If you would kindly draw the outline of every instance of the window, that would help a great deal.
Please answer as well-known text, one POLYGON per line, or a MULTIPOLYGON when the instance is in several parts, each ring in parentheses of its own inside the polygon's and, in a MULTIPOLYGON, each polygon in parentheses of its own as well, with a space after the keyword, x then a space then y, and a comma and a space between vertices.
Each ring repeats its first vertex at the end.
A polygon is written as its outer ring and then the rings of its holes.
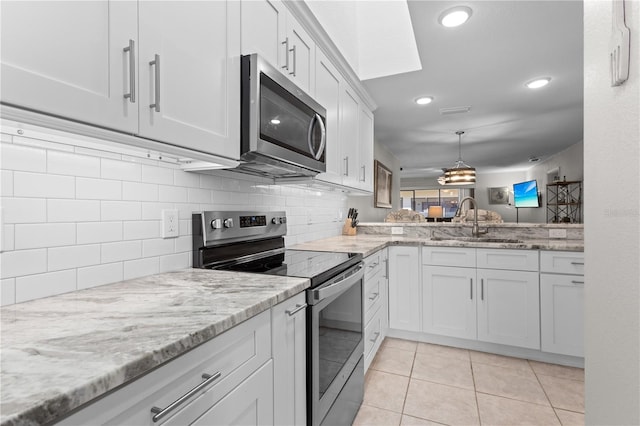
POLYGON ((460 189, 415 189, 413 190, 400 190, 401 205, 403 209, 410 209, 422 213, 426 218, 429 206, 443 206, 443 217, 448 218, 453 217, 458 207, 460 196, 460 189))

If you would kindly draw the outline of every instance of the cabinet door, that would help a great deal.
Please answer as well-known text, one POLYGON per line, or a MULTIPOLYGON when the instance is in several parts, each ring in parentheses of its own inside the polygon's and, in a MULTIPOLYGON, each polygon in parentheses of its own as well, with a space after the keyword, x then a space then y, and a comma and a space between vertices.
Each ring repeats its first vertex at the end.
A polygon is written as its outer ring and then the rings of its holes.
POLYGON ((239 158, 240 103, 240 2, 230 1, 189 1, 179 2, 143 1, 139 2, 140 66, 140 135, 146 137, 205 152, 232 158, 239 158))
POLYGON ((412 331, 420 331, 420 283, 419 278, 420 274, 419 263, 419 247, 390 247, 389 256, 389 327, 393 329, 412 331))
POLYGON ((286 10, 280 0, 244 0, 240 2, 241 10, 241 48, 242 54, 248 54, 257 53, 275 67, 282 66, 285 59, 285 54, 283 44, 286 37, 286 10))
POLYGON ((335 183, 341 183, 341 160, 339 132, 340 91, 342 78, 338 71, 319 48, 316 53, 315 80, 315 98, 326 110, 326 146, 325 151, 326 169, 326 173, 319 174, 316 178, 335 183))
POLYGON ((478 269, 477 276, 480 285, 479 294, 477 322, 478 330, 478 340, 533 349, 540 349, 539 292, 539 281, 538 272, 478 269))
POLYGON ((191 425, 213 426, 217 425, 224 426, 238 425, 253 426, 274 425, 273 388, 273 379, 272 362, 270 361, 254 373, 193 423, 191 425))
POLYGON ((315 65, 315 43, 311 37, 294 17, 291 13, 287 13, 287 30, 285 47, 286 51, 285 64, 286 68, 284 72, 298 87, 310 95, 315 65))
POLYGON ((476 300, 478 296, 476 289, 476 271, 472 268, 462 268, 431 266, 423 266, 423 292, 422 297, 423 319, 423 332, 469 339, 476 339, 476 300))
POLYGON ((339 129, 340 136, 342 181, 345 186, 358 187, 358 162, 359 124, 358 120, 359 110, 359 100, 356 94, 346 84, 342 86, 340 102, 340 131, 339 129))
POLYGON ((358 175, 358 185, 360 189, 373 192, 373 178, 374 142, 373 138, 374 126, 374 120, 373 115, 367 107, 361 103, 359 117, 359 149, 358 162, 359 166, 358 175))
POLYGON ((305 294, 304 292, 277 305, 272 308, 272 340, 274 375, 277 379, 274 382, 274 423, 278 425, 285 425, 304 424, 306 420, 306 311, 305 294))
POLYGON ((135 85, 135 58, 137 51, 137 1, 1 1, 1 101, 5 103, 49 114, 132 133, 138 132, 138 99, 124 98, 135 85), (133 42, 133 52, 124 51, 129 45, 133 42))
POLYGON ((575 275, 540 274, 541 328, 541 347, 542 351, 582 357, 584 356, 584 277, 575 275))

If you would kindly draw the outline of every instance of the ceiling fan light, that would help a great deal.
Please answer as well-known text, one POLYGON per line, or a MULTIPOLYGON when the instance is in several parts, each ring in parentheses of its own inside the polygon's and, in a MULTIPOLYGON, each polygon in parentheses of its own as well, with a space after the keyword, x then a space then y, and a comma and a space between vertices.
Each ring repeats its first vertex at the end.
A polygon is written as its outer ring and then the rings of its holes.
POLYGON ((544 77, 546 78, 541 78, 530 81, 525 84, 526 86, 527 87, 531 89, 535 89, 543 87, 547 85, 551 81, 551 77, 544 77))
POLYGON ((440 16, 438 20, 440 24, 446 27, 450 28, 459 26, 463 24, 470 18, 472 11, 471 9, 465 6, 458 6, 449 9, 443 12, 440 16))

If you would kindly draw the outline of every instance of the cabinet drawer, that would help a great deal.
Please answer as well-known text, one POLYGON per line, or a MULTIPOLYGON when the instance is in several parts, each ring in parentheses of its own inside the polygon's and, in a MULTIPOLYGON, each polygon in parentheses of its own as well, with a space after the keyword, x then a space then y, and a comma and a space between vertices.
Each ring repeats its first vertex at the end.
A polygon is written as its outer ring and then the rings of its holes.
POLYGON ((365 369, 368 364, 373 358, 383 339, 382 331, 382 320, 381 309, 378 309, 374 314, 370 321, 367 324, 365 328, 364 339, 365 369))
POLYGON ((184 423, 191 423, 244 380, 271 357, 271 328, 270 311, 266 311, 171 361, 148 374, 132 382, 63 420, 60 424, 120 424, 153 425, 161 424, 179 414, 184 423), (161 420, 153 423, 151 407, 164 408, 204 381, 202 374, 215 376, 219 371, 220 377, 198 392, 161 420))
POLYGON ((422 252, 422 264, 425 265, 449 266, 464 267, 476 267, 476 249, 472 248, 462 248, 440 247, 424 246, 422 252))
POLYGON ((477 268, 529 271, 538 271, 539 266, 537 250, 516 250, 494 249, 477 249, 477 268))
POLYGON ((365 283, 367 278, 372 276, 379 272, 383 268, 381 267, 382 261, 381 250, 364 259, 365 277, 365 283))
POLYGON ((540 251, 540 268, 541 272, 568 274, 573 274, 584 275, 584 253, 579 252, 540 251))

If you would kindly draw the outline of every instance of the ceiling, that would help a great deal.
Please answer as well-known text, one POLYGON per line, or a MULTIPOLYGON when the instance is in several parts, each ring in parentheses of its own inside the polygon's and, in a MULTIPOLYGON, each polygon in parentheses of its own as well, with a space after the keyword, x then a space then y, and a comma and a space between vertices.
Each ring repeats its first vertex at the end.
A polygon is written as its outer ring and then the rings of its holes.
POLYGON ((399 159, 402 177, 434 177, 441 174, 441 168, 453 166, 458 157, 458 129, 465 132, 462 138, 462 156, 466 163, 476 168, 478 173, 523 170, 532 167, 531 156, 543 160, 583 139, 583 10, 581 1, 429 1, 409 0, 408 6, 422 66, 421 70, 367 80, 363 83, 378 105, 375 115, 375 138, 399 159), (461 27, 447 28, 438 23, 438 18, 444 10, 457 5, 469 6, 473 12, 471 18, 461 27), (551 84, 535 90, 525 87, 526 82, 545 76, 552 77, 551 84), (442 116, 440 108, 471 106, 469 112, 442 116), (420 106, 413 101, 420 96, 433 96, 432 104, 420 106))

